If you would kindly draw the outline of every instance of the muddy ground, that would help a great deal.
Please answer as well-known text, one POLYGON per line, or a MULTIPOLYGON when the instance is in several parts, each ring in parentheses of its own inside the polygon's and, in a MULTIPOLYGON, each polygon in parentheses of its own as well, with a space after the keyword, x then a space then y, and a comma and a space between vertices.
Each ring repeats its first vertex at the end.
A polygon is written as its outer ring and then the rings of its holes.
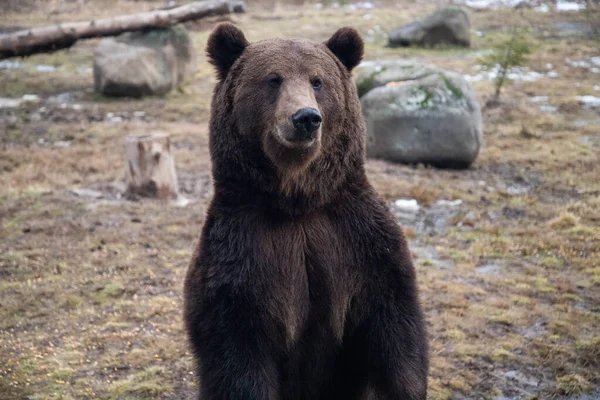
MULTIPOLYGON (((600 95, 600 41, 597 31, 598 11, 540 12, 532 9, 476 11, 472 15, 474 42, 473 49, 385 49, 385 31, 436 9, 436 3, 375 4, 373 9, 307 5, 302 8, 250 6, 249 14, 231 16, 251 41, 274 36, 300 36, 323 41, 340 25, 355 25, 367 40, 367 59, 413 58, 469 75, 483 105, 493 92, 493 83, 479 74, 478 57, 515 24, 530 27, 534 50, 520 79, 504 89, 502 106, 484 111, 485 147, 471 169, 458 171, 396 165, 373 159, 366 165, 371 181, 390 204, 411 241, 428 322, 431 345, 430 399, 600 399, 600 107, 584 100, 600 95), (420 209, 407 210, 398 199, 417 199, 420 209)), ((33 93, 40 99, 0 109, 0 399, 188 399, 193 395, 192 366, 181 321, 182 280, 212 192, 207 134, 210 96, 215 80, 202 52, 212 21, 193 26, 192 36, 200 68, 190 85, 163 98, 115 100, 92 93, 92 56, 97 40, 82 41, 69 50, 0 63, 0 98, 18 99, 33 93), (148 200, 123 200, 123 138, 128 134, 167 131, 172 137, 182 193, 194 202, 183 208, 148 200)), ((156 2, 105 1, 101 2, 48 2, 36 8, 6 12, 0 16, 0 30, 111 15, 156 7, 156 2)))

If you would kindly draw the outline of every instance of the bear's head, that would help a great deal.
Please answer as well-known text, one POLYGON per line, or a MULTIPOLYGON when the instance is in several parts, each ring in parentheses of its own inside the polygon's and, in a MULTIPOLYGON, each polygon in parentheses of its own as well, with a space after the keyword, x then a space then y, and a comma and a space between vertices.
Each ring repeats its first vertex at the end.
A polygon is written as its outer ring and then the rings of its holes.
POLYGON ((247 195, 264 195, 279 202, 292 201, 297 205, 304 203, 317 206, 330 198, 351 175, 364 173, 364 124, 351 71, 361 61, 363 54, 363 41, 353 28, 342 28, 324 43, 302 40, 270 39, 249 44, 241 30, 228 22, 217 26, 210 36, 207 45, 208 58, 217 70, 218 83, 213 96, 210 139, 213 170, 217 192, 220 185, 236 186, 247 195))

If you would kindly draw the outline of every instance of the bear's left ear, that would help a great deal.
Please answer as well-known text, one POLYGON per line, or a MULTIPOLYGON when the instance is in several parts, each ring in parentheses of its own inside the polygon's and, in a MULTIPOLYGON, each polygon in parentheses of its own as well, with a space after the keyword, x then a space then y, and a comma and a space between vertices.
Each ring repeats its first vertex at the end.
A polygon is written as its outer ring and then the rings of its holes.
POLYGON ((360 35, 354 28, 348 27, 343 27, 334 33, 332 37, 325 43, 329 49, 342 63, 346 68, 350 71, 359 64, 363 57, 364 51, 364 43, 360 35))
POLYGON ((238 59, 249 44, 241 30, 231 23, 220 23, 215 27, 208 40, 206 50, 210 62, 216 67, 219 80, 224 80, 229 70, 237 59, 238 59))

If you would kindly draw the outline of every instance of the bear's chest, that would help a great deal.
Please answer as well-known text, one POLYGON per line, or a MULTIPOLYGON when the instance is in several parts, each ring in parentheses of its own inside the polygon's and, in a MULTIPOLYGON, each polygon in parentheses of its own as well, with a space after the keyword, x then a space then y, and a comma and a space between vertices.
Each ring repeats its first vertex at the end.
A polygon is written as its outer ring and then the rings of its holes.
POLYGON ((265 277, 270 283, 272 296, 276 301, 271 302, 270 312, 285 328, 287 342, 291 346, 310 332, 318 331, 322 334, 337 339, 342 339, 345 321, 350 299, 353 293, 352 276, 353 270, 348 261, 349 250, 345 244, 344 238, 326 218, 317 216, 302 221, 280 226, 279 229, 273 229, 264 237, 270 237, 271 245, 264 249, 266 255, 270 260, 269 264, 271 271, 265 277))

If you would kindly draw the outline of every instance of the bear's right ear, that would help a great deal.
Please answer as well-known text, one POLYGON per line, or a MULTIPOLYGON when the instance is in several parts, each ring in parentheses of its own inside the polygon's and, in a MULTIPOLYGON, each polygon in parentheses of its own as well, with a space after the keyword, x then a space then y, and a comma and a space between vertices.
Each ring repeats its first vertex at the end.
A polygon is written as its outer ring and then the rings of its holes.
POLYGON ((224 80, 229 70, 237 59, 240 57, 244 50, 249 44, 241 30, 231 23, 220 23, 215 28, 209 37, 206 48, 206 51, 210 62, 216 67, 219 80, 224 80))

